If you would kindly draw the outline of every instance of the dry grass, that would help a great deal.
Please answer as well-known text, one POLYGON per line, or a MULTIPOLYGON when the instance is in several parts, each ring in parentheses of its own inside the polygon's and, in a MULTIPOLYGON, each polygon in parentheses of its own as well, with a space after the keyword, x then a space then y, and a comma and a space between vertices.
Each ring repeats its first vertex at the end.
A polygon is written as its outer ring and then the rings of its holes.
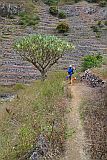
POLYGON ((89 93, 89 97, 84 102, 82 105, 81 110, 83 123, 87 139, 89 145, 87 149, 88 152, 90 153, 91 157, 92 160, 106 160, 107 156, 107 149, 106 145, 107 133, 106 121, 107 119, 106 114, 107 116, 107 99, 106 101, 107 93, 107 85, 106 87, 102 89, 102 88, 97 89, 92 91, 91 96, 89 93))
POLYGON ((103 65, 105 66, 103 66, 99 68, 95 68, 92 70, 94 74, 98 75, 99 77, 105 80, 107 80, 107 66, 103 65))
POLYGON ((101 66, 98 68, 94 68, 93 67, 92 72, 97 75, 101 78, 105 80, 107 80, 107 56, 103 56, 103 62, 102 66, 101 66))
POLYGON ((75 3, 74 0, 60 0, 58 4, 60 5, 67 4, 74 4, 75 3))
MULTIPOLYGON (((61 151, 63 148, 63 143, 65 135, 64 136, 65 128, 64 115, 66 104, 66 99, 64 99, 64 91, 62 82, 65 75, 66 74, 57 72, 55 73, 50 75, 46 81, 44 83, 40 81, 35 82, 29 86, 24 86, 23 90, 19 88, 18 95, 13 101, 9 102, 4 102, 0 103, 0 109, 1 113, 0 117, 0 125, 1 123, 0 130, 0 160, 17 160, 22 156, 29 150, 32 149, 33 145, 34 144, 36 139, 41 132, 48 138, 53 145, 52 146, 54 150, 57 146, 61 151), (52 131, 52 127, 54 121, 55 125, 53 133, 51 133, 52 131), (10 112, 8 113, 6 112, 6 108, 8 108, 10 112), (51 138, 50 140, 50 136, 51 134, 51 138)), ((4 92, 7 89, 5 88, 4 92)), ((13 87, 12 92, 14 89, 13 87)))
MULTIPOLYGON (((82 120, 82 123, 84 127, 87 139, 89 145, 87 149, 88 152, 90 153, 91 157, 92 160, 106 160, 107 158, 107 129, 106 125, 107 119, 107 85, 106 83, 104 87, 97 88, 93 88, 87 89, 87 97, 83 99, 83 102, 80 107, 80 116, 82 120)), ((105 61, 103 61, 103 65, 99 68, 96 68, 92 69, 93 72, 101 78, 105 80, 107 80, 107 64, 106 59, 107 57, 105 57, 105 61)))

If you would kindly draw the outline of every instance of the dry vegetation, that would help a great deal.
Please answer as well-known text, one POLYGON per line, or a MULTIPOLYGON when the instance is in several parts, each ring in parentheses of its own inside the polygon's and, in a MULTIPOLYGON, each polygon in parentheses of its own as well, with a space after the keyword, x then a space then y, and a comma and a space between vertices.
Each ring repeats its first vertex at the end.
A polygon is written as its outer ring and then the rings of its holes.
MULTIPOLYGON (((91 159, 94 160, 106 160, 107 158, 107 124, 106 126, 107 120, 107 85, 106 83, 104 87, 97 88, 93 88, 88 94, 87 98, 83 100, 83 102, 81 105, 80 110, 80 114, 84 127, 86 134, 87 139, 89 145, 87 150, 91 155, 91 159)), ((101 66, 103 67, 93 69, 94 73, 104 79, 107 79, 107 66, 105 65, 101 66)))
POLYGON ((89 146, 88 147, 88 151, 91 155, 91 159, 94 160, 106 160, 107 156, 107 141, 106 143, 107 135, 107 128, 106 124, 107 120, 107 98, 106 100, 107 94, 107 85, 105 88, 101 89, 94 90, 94 92, 91 97, 87 99, 86 106, 84 103, 82 107, 81 108, 82 112, 81 116, 82 115, 84 127, 88 141, 89 146))
MULTIPOLYGON (((62 81, 65 76, 66 75, 62 73, 56 72, 55 74, 51 74, 45 82, 43 83, 39 80, 28 86, 26 85, 22 85, 18 84, 9 88, 5 87, 0 87, 0 93, 16 93, 17 97, 13 101, 9 102, 0 102, 0 160, 17 160, 28 152, 28 150, 31 150, 36 141, 36 138, 42 133, 45 135, 52 145, 53 153, 57 147, 58 153, 63 150, 63 143, 65 139, 66 134, 65 133, 65 125, 64 116, 66 108, 67 102, 66 97, 64 97, 64 93, 62 81), (6 107, 7 108, 9 112, 6 111, 6 107), (54 124, 54 131, 53 128, 53 123, 54 124)), ((81 109, 80 114, 83 121, 85 132, 86 130, 86 135, 89 142, 89 149, 87 149, 91 154, 92 160, 107 160, 107 124, 106 126, 107 120, 107 84, 105 88, 101 88, 93 89, 92 92, 82 105, 80 109, 81 109)), ((21 5, 25 7, 29 13, 37 11, 37 7, 32 2, 32 0, 5 0, 5 2, 14 3, 21 5)), ((93 72, 98 75, 103 79, 107 79, 107 64, 106 59, 102 67, 93 69, 93 72)), ((66 2, 68 3, 72 1, 68 0, 62 0, 61 4, 66 2)), ((0 2, 4 2, 4 0, 1 0, 0 2)))
MULTIPOLYGON (((55 154, 57 154, 61 151, 63 150, 63 145, 65 134, 65 129, 64 114, 67 103, 66 104, 67 101, 65 97, 64 99, 64 91, 62 82, 64 76, 65 78, 65 74, 61 72, 61 73, 58 72, 53 74, 49 75, 48 79, 44 82, 39 81, 39 80, 28 86, 24 85, 22 88, 21 85, 16 85, 17 87, 14 86, 12 89, 7 89, 13 92, 18 90, 16 98, 10 102, 0 102, 0 139, 1 137, 0 144, 0 159, 3 160, 16 160, 18 159, 28 152, 28 150, 31 150, 36 142, 36 138, 42 133, 45 135, 52 145, 52 149, 55 154), (7 111, 8 108, 8 113, 7 111)), ((2 89, 2 93, 6 91, 6 88, 2 89)))
POLYGON ((107 56, 104 56, 103 59, 103 65, 102 66, 98 68, 94 68, 92 71, 97 75, 102 78, 102 79, 107 80, 107 56))

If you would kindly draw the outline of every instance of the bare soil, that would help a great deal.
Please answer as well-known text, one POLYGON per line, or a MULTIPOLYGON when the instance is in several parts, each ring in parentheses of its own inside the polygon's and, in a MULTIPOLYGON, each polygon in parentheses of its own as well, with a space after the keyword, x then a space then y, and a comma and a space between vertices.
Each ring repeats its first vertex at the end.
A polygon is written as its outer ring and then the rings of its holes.
POLYGON ((92 88, 84 84, 80 83, 76 84, 72 84, 74 85, 72 86, 69 85, 68 90, 71 93, 72 97, 68 107, 70 111, 67 113, 66 118, 68 129, 69 130, 74 130, 75 132, 69 137, 67 139, 65 146, 65 155, 62 160, 107 160, 107 125, 106 127, 107 119, 107 87, 106 83, 105 86, 101 87, 92 88))
POLYGON ((72 130, 72 128, 75 132, 72 136, 68 138, 66 143, 65 146, 66 150, 65 153, 65 157, 64 155, 63 160, 90 160, 89 155, 86 154, 85 148, 87 148, 86 140, 85 135, 85 133, 81 122, 79 110, 80 105, 83 98, 83 97, 87 96, 86 92, 88 91, 86 90, 90 90, 90 88, 79 83, 72 86, 69 86, 70 92, 71 90, 71 95, 73 96, 69 106, 70 111, 66 116, 67 120, 68 130, 72 130))

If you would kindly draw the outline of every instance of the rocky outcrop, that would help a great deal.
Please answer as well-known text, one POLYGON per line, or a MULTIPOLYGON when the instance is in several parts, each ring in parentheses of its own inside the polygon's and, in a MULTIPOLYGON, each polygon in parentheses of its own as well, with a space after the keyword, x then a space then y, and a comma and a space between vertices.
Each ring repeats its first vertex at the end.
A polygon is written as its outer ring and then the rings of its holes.
POLYGON ((105 83, 101 78, 92 73, 91 72, 90 70, 86 70, 83 76, 81 77, 81 81, 86 83, 87 84, 91 87, 103 87, 105 83))
POLYGON ((4 4, 0 4, 0 16, 7 17, 8 17, 12 15, 16 15, 21 11, 21 7, 16 5, 10 4, 6 4, 2 3, 4 4))
POLYGON ((38 139, 36 147, 33 152, 31 156, 30 155, 30 160, 40 160, 41 157, 45 156, 48 151, 49 145, 47 141, 43 135, 41 134, 38 139))
POLYGON ((15 98, 15 95, 10 93, 3 93, 1 94, 0 92, 0 100, 3 101, 10 101, 15 98))
POLYGON ((46 156, 47 156, 48 151, 49 153, 50 148, 50 144, 46 137, 41 133, 38 137, 36 143, 34 143, 33 148, 27 152, 24 156, 20 157, 19 160, 26 160, 24 159, 29 160, 27 159, 32 160, 40 160, 46 156))

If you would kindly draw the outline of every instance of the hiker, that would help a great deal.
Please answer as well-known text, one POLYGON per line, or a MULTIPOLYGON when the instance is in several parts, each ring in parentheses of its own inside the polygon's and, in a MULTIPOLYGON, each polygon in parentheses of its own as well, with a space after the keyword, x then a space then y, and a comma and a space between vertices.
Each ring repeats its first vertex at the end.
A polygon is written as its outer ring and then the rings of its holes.
POLYGON ((70 81, 70 84, 72 84, 72 75, 74 72, 74 68, 75 70, 74 66, 70 65, 68 69, 68 77, 70 81))

